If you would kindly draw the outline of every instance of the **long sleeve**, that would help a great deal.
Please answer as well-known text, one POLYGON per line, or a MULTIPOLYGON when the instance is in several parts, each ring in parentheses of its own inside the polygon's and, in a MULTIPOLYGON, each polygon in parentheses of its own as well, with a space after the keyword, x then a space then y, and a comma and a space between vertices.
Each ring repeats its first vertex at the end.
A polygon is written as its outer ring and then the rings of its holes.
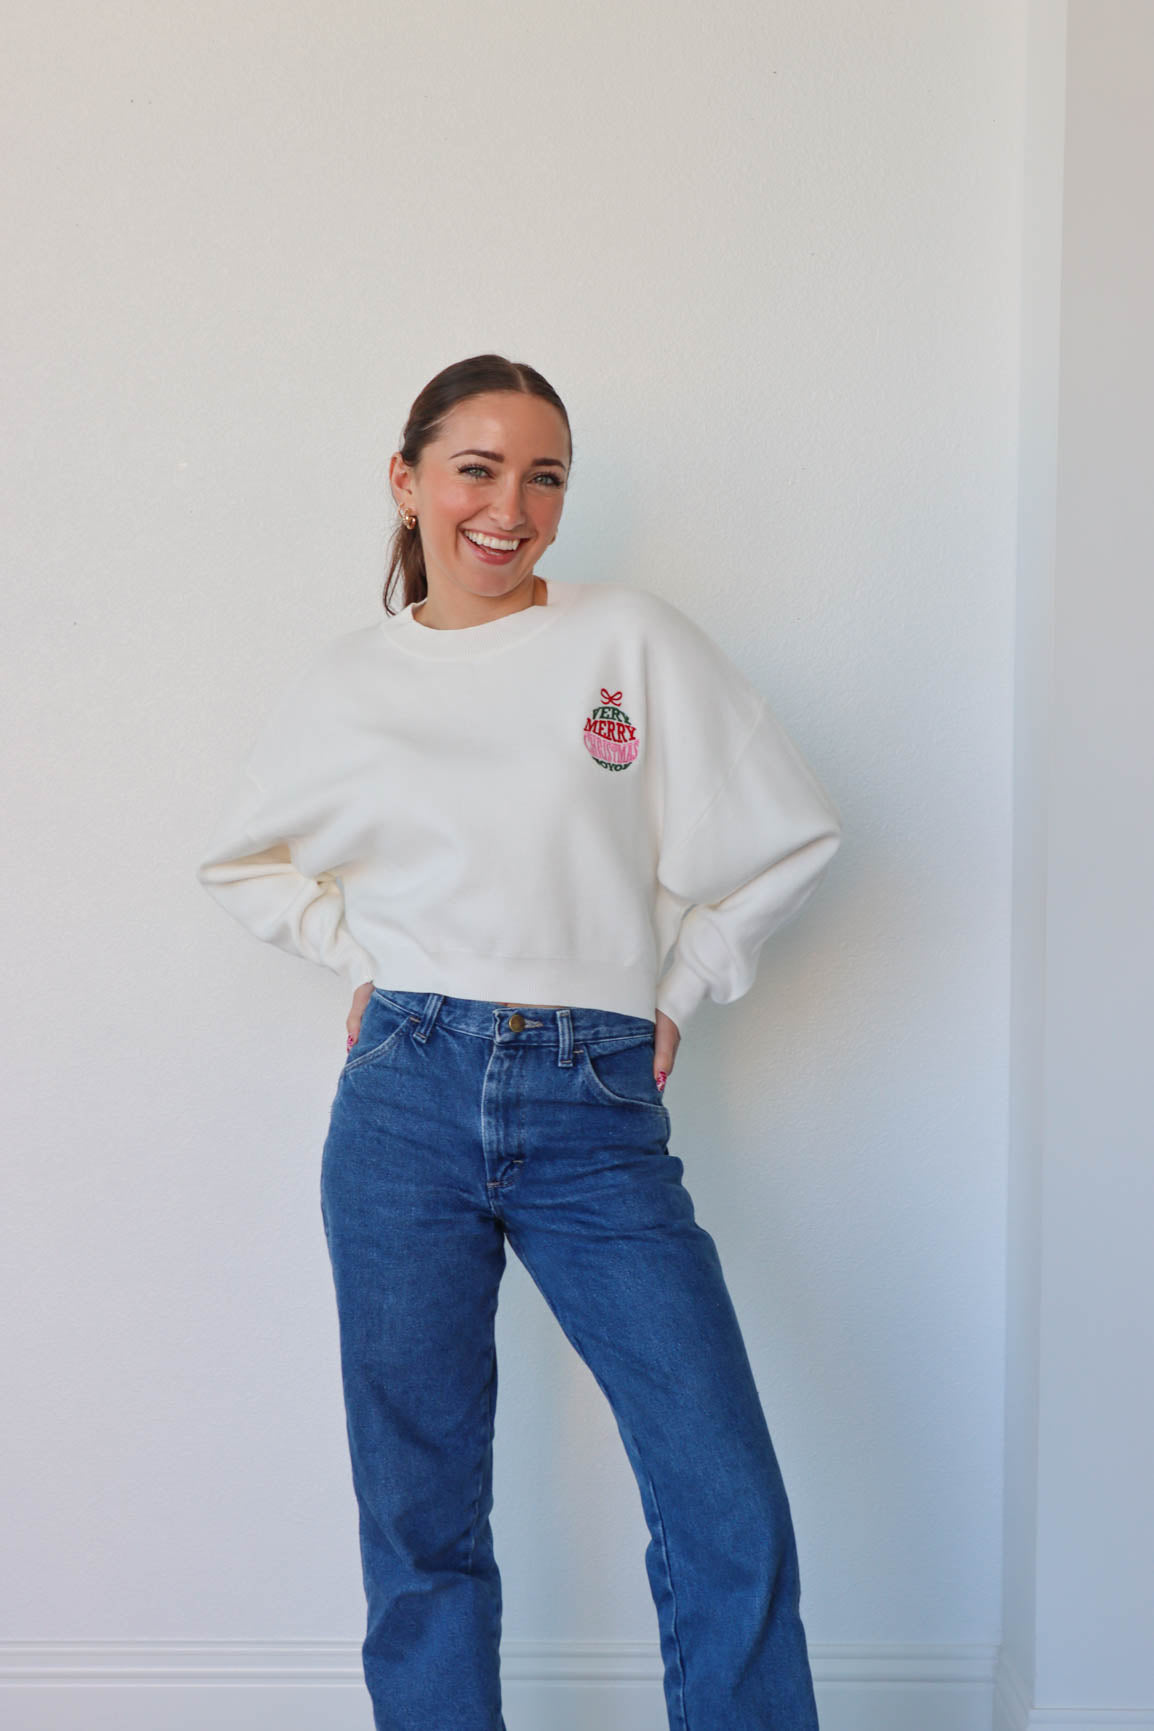
POLYGON ((293 842, 272 820, 272 801, 248 771, 242 786, 217 828, 206 857, 197 868, 197 879, 214 899, 256 937, 303 959, 326 966, 344 977, 353 989, 374 976, 372 962, 345 924, 343 891, 333 868, 307 873, 294 861, 293 842))
MULTIPOLYGON (((686 827, 663 839, 658 874, 661 887, 676 903, 689 904, 677 934, 669 967, 657 985, 656 1005, 683 1030, 687 1020, 706 997, 719 1004, 729 1004, 748 992, 754 981, 761 948, 767 938, 802 906, 818 885, 841 841, 840 817, 822 786, 764 699, 756 697, 753 720, 728 767, 718 772, 715 785, 686 827)), ((737 696, 748 696, 750 687, 738 679, 737 696)), ((717 726, 733 725, 725 715, 717 726)))
POLYGON ((355 872, 366 853, 375 801, 356 798, 358 751, 343 704, 349 678, 342 658, 351 639, 335 639, 282 686, 241 765, 195 876, 205 891, 254 936, 292 955, 331 969, 355 988, 375 976, 369 953, 348 928, 342 875, 355 872))

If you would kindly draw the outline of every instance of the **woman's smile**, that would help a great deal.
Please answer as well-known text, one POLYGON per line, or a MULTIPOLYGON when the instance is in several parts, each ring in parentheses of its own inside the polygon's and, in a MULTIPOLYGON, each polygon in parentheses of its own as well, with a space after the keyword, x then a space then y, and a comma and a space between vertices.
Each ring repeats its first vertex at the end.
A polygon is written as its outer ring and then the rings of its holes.
POLYGON ((502 565, 510 563, 516 556, 527 537, 498 537, 463 528, 461 533, 475 556, 485 564, 502 565))

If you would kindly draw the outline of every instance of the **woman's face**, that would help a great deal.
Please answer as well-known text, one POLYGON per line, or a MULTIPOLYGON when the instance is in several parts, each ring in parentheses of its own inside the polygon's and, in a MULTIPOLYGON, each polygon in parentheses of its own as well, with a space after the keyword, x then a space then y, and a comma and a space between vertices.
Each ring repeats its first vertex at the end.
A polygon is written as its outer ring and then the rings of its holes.
POLYGON ((398 506, 417 515, 430 591, 443 582, 488 597, 504 595, 533 575, 535 562, 555 537, 564 501, 570 454, 564 420, 552 405, 536 396, 510 392, 483 393, 456 405, 447 416, 441 435, 426 446, 413 470, 394 452, 389 473, 398 506), (516 541, 514 549, 480 547, 469 535, 516 541))

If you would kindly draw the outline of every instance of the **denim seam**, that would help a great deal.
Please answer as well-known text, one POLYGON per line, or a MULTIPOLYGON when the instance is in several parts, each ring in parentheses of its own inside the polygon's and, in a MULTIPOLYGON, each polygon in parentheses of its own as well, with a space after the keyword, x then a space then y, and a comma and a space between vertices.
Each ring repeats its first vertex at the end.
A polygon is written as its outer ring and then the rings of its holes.
MULTIPOLYGON (((491 1444, 495 1406, 493 1395, 496 1363, 496 1345, 494 1340, 490 1348, 489 1371, 485 1387, 486 1431, 478 1473, 477 1485, 470 1517, 470 1541, 465 1566, 471 1575, 478 1528, 477 1518, 484 1482, 486 1457, 491 1444)), ((496 1320, 494 1311, 491 1320, 496 1320)))
MULTIPOLYGON (((671 1568, 665 1525, 653 1480, 646 1467, 642 1464, 660 1534, 660 1552, 672 1604, 671 1635, 677 1659, 679 1700, 678 1705, 683 1731, 689 1731, 689 1724, 685 1708, 685 1671, 684 1656, 678 1632, 678 1601, 671 1568)), ((634 1436, 630 1433, 639 1462, 641 1458, 634 1436)))
MULTIPOLYGON (((677 1629, 677 1597, 671 1570, 665 1527, 652 1478, 643 1461, 634 1436, 630 1430, 629 1434, 635 1456, 645 1477, 659 1529, 661 1556, 672 1605, 671 1634, 677 1661, 678 1706, 682 1731, 690 1731, 685 1705, 685 1672, 684 1657, 677 1629)), ((608 1392, 586 1354, 578 1338, 566 1325, 512 1232, 506 1227, 507 1236, 515 1252, 529 1272, 557 1321, 595 1380, 612 1412, 614 1408, 608 1392)))

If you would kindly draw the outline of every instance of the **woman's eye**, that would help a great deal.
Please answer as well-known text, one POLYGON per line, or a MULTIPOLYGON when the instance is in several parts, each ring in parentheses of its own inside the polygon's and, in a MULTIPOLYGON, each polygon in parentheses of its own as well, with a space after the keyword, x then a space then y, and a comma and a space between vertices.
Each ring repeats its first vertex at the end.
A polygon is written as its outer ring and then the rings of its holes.
MULTIPOLYGON (((479 464, 462 465, 458 472, 464 474, 479 474, 486 477, 490 475, 490 471, 486 466, 479 464)), ((547 471, 537 475, 534 479, 548 481, 551 486, 556 487, 562 485, 559 476, 547 471)))

